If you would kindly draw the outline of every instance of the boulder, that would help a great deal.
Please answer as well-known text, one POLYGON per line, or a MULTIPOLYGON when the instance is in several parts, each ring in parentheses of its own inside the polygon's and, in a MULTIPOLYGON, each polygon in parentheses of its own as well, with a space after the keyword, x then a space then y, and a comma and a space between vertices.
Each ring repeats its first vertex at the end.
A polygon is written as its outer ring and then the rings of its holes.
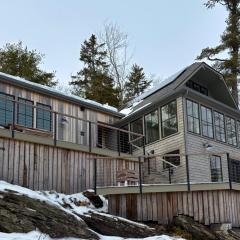
POLYGON ((38 200, 30 198, 24 195, 17 195, 11 192, 0 192, 0 232, 12 233, 13 232, 26 233, 38 229, 43 233, 48 235, 53 238, 58 238, 71 237, 87 239, 99 239, 98 235, 89 230, 87 226, 83 220, 79 219, 72 215, 67 213, 63 210, 59 208, 38 200))
POLYGON ((96 232, 102 234, 102 235, 113 236, 117 236, 125 238, 143 238, 155 235, 156 234, 155 229, 153 229, 143 224, 141 224, 127 220, 123 218, 117 217, 92 211, 85 215, 81 215, 81 218, 86 222, 88 226, 96 232))
POLYGON ((92 203, 94 207, 98 208, 102 208, 103 206, 103 202, 101 198, 92 191, 85 191, 84 190, 83 195, 88 198, 91 203, 92 203))
POLYGON ((215 235, 216 234, 213 234, 209 228, 199 223, 194 221, 193 218, 187 216, 181 215, 180 215, 174 218, 174 225, 177 226, 178 226, 184 230, 192 235, 194 240, 213 240, 217 239, 215 235))

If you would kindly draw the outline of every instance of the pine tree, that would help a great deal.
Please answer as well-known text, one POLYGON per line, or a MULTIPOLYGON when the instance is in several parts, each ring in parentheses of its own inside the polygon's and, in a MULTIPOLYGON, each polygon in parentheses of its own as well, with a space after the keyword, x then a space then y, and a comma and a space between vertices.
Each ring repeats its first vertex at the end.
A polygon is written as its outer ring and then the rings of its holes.
POLYGON ((113 106, 118 107, 117 91, 114 87, 114 83, 113 79, 109 76, 109 67, 106 61, 106 55, 107 53, 104 48, 104 44, 98 43, 95 35, 94 34, 88 39, 90 40, 85 40, 81 47, 80 54, 80 61, 82 61, 84 65, 83 69, 78 72, 75 76, 72 76, 72 81, 69 83, 75 87, 73 93, 79 96, 96 101, 103 104, 108 104, 113 106))
POLYGON ((0 71, 5 73, 24 78, 30 81, 44 85, 51 86, 55 86, 58 82, 54 81, 55 73, 53 72, 48 72, 41 70, 39 66, 42 62, 43 58, 43 55, 39 53, 35 50, 28 50, 28 48, 23 46, 21 41, 16 44, 12 44, 8 43, 2 48, 0 48, 0 71))
POLYGON ((240 56, 239 58, 240 50, 239 52, 240 46, 240 27, 239 29, 240 23, 240 0, 208 0, 206 4, 205 4, 207 8, 213 8, 216 4, 220 4, 226 7, 228 13, 228 17, 226 21, 227 26, 225 30, 221 36, 221 40, 219 45, 215 47, 211 48, 208 47, 202 50, 201 54, 197 58, 198 60, 205 59, 214 62, 213 67, 221 72, 224 76, 227 84, 237 104, 238 102, 238 76, 240 72, 239 64, 240 56), (225 58, 218 57, 219 54, 227 51, 229 57, 225 58))
POLYGON ((152 83, 146 77, 142 67, 138 66, 137 64, 133 64, 131 71, 127 78, 126 87, 126 91, 125 102, 128 101, 129 101, 143 93, 150 85, 152 83))

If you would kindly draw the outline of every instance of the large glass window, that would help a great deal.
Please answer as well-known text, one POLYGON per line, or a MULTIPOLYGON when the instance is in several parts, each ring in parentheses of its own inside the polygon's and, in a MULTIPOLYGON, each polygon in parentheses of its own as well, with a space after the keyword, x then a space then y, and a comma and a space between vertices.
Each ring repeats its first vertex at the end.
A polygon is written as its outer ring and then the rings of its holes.
POLYGON ((159 125, 158 110, 156 110, 145 116, 145 136, 146 142, 147 144, 155 141, 159 139, 159 125))
POLYGON ((212 110, 204 106, 201 106, 201 114, 202 130, 202 135, 208 137, 213 138, 213 123, 212 110))
POLYGON ((230 159, 231 163, 231 169, 230 173, 231 175, 231 179, 233 182, 240 183, 240 161, 232 159, 230 159))
POLYGON ((48 110, 51 110, 51 106, 39 103, 37 103, 37 114, 36 119, 37 117, 36 126, 39 130, 40 129, 48 131, 51 131, 52 123, 52 115, 50 111, 48 110))
POLYGON ((31 128, 33 127, 33 102, 29 100, 21 98, 18 98, 18 104, 17 119, 17 123, 20 125, 31 128))
MULTIPOLYGON (((141 118, 138 119, 132 122, 130 126, 131 132, 142 134, 143 134, 143 119, 141 118)), ((143 143, 142 139, 138 139, 140 140, 133 141, 133 144, 139 146, 139 147, 143 145, 143 143)), ((133 140, 139 137, 140 136, 132 135, 131 135, 130 139, 133 140)))
POLYGON ((214 155, 210 157, 210 164, 211 174, 211 178, 212 182, 221 182, 223 180, 222 173, 222 169, 221 158, 220 156, 216 156, 214 155))
POLYGON ((195 133, 200 134, 200 127, 199 110, 199 105, 196 103, 190 100, 187 100, 187 117, 188 131, 195 133))
POLYGON ((161 108, 161 119, 162 133, 162 137, 166 137, 177 132, 178 131, 177 122, 177 108, 176 99, 168 104, 162 107, 161 108))
POLYGON ((0 93, 0 125, 2 125, 4 126, 8 124, 13 123, 13 112, 14 104, 13 99, 14 101, 14 96, 2 93, 0 93))
POLYGON ((226 121, 227 137, 227 143, 235 146, 237 145, 237 140, 236 125, 235 120, 229 117, 226 117, 226 121))
POLYGON ((218 112, 214 112, 214 116, 215 132, 216 140, 223 142, 226 142, 225 129, 225 124, 224 115, 218 112))

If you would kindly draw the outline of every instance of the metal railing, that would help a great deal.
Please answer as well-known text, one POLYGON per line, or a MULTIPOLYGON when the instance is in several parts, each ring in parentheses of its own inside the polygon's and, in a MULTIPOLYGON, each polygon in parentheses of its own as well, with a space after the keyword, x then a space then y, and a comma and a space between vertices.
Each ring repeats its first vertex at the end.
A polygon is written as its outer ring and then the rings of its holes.
POLYGON ((124 164, 115 164, 107 170, 103 162, 111 159, 107 157, 99 157, 95 158, 94 172, 96 173, 95 178, 95 189, 100 188, 117 186, 122 187, 135 186, 139 187, 139 191, 142 192, 142 187, 152 185, 173 185, 180 184, 185 185, 187 190, 191 191, 193 185, 205 183, 208 184, 214 183, 215 184, 222 183, 227 184, 227 188, 232 189, 232 183, 240 183, 240 161, 233 160, 229 158, 229 154, 225 152, 211 153, 204 152, 202 153, 180 154, 150 155, 133 156, 131 165, 128 158, 124 164), (216 162, 216 164, 210 167, 210 160, 212 156, 221 156, 221 163, 216 162), (195 157, 202 158, 205 166, 201 166, 199 162, 196 166, 195 157), (172 160, 176 157, 175 161, 172 160))
MULTIPOLYGON (((0 120, 0 124, 2 127, 9 128, 12 132, 12 137, 14 137, 16 131, 19 131, 37 135, 53 139, 55 145, 59 141, 82 145, 88 147, 89 152, 91 152, 93 148, 98 148, 110 150, 117 152, 119 156, 123 153, 130 154, 134 154, 133 148, 135 142, 140 140, 143 141, 144 137, 143 135, 126 130, 114 127, 114 126, 104 123, 95 121, 91 121, 78 116, 80 115, 85 115, 84 111, 77 111, 76 115, 59 112, 39 106, 21 102, 16 100, 10 99, 7 97, 0 96, 0 109, 1 113, 0 120), (21 118, 32 118, 32 123, 23 124, 19 116, 19 111, 21 111, 21 118), (28 112, 22 110, 22 106, 28 109, 28 112), (37 122, 41 120, 41 126, 37 122)), ((143 147, 138 148, 143 152, 143 147)), ((88 114, 86 113, 86 119, 88 114)))

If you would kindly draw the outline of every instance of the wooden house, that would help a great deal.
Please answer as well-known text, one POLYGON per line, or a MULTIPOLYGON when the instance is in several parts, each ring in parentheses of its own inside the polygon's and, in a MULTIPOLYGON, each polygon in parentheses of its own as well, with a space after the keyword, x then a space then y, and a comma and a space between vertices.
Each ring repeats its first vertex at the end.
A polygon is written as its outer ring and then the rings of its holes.
POLYGON ((84 99, 68 95, 46 87, 15 77, 0 73, 0 179, 38 190, 56 190, 60 192, 73 193, 93 187, 97 193, 107 195, 109 200, 109 212, 137 221, 156 221, 163 224, 170 223, 175 215, 182 214, 191 216, 196 220, 207 225, 214 223, 230 223, 234 226, 240 226, 240 112, 225 83, 222 75, 202 61, 185 68, 160 83, 128 104, 127 108, 119 112, 114 108, 84 99))

